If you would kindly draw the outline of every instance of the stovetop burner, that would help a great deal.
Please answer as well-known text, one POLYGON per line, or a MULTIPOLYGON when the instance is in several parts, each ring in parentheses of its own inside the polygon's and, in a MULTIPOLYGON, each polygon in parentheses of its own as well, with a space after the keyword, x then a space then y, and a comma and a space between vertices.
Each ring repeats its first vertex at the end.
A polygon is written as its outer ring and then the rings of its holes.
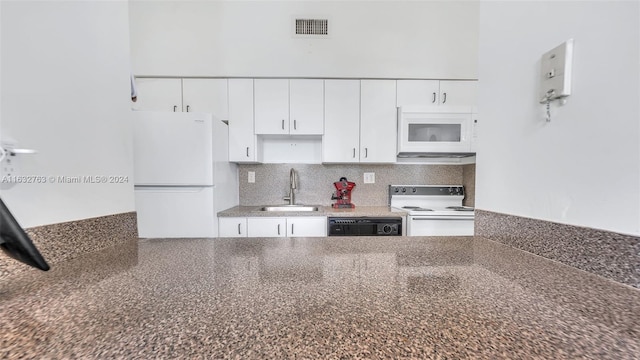
POLYGON ((433 209, 423 208, 416 206, 404 206, 401 208, 413 211, 433 211, 433 209))
POLYGON ((463 206, 449 206, 445 208, 457 211, 474 211, 474 209, 473 207, 463 206))

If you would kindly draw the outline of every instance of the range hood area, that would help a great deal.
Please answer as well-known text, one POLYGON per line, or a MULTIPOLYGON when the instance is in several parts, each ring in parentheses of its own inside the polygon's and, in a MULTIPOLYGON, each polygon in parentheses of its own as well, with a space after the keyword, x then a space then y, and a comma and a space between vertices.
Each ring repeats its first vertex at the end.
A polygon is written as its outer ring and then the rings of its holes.
POLYGON ((422 159, 440 159, 438 158, 447 159, 457 159, 473 157, 477 154, 473 153, 466 153, 448 152, 444 153, 434 152, 409 152, 405 153, 398 153, 397 158, 422 159))

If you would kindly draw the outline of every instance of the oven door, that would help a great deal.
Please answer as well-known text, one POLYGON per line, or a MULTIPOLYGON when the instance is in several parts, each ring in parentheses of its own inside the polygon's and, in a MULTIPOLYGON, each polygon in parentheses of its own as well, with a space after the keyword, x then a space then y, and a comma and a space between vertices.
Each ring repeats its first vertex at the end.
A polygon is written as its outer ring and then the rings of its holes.
POLYGON ((458 216, 439 216, 435 217, 415 216, 409 216, 407 224, 407 236, 474 236, 474 220, 472 217, 458 216))
POLYGON ((467 153, 471 151, 471 132, 472 114, 469 109, 453 108, 447 112, 430 108, 399 108, 398 120, 398 156, 405 156, 418 153, 467 153))

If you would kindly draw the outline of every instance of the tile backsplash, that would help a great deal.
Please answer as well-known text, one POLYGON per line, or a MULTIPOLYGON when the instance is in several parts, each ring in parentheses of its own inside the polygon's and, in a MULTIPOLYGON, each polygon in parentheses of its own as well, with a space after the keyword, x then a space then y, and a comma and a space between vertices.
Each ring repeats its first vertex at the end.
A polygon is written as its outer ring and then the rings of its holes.
MULTIPOLYGON (((475 166, 464 165, 416 165, 394 164, 383 165, 327 164, 257 164, 255 165, 239 165, 240 199, 240 205, 247 206, 271 204, 285 204, 283 197, 288 194, 289 184, 289 172, 291 168, 295 169, 298 175, 298 188, 296 192, 296 203, 320 205, 329 205, 333 202, 331 196, 334 190, 333 182, 337 181, 343 176, 356 183, 352 198, 352 202, 357 206, 383 206, 388 204, 388 185, 395 184, 412 184, 444 185, 463 184, 467 187, 471 186, 470 181, 475 181, 475 166), (375 183, 366 185, 363 181, 364 172, 375 172, 375 183), (248 172, 255 172, 255 183, 248 183, 248 172), (465 176, 472 180, 466 181, 465 176)), ((465 199, 465 204, 473 203, 473 199, 465 199)), ((469 191, 467 197, 472 197, 475 192, 469 191)))
POLYGON ((465 188, 465 193, 466 195, 462 205, 468 206, 475 207, 475 180, 476 164, 468 164, 463 166, 463 184, 465 188))

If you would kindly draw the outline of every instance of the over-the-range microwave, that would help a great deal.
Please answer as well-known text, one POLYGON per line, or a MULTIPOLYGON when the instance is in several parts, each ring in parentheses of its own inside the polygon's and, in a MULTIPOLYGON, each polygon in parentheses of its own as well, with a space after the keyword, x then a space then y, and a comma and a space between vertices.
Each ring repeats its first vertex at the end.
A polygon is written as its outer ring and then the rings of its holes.
POLYGON ((475 155, 475 144, 477 121, 477 116, 474 107, 432 106, 408 106, 398 108, 398 157, 463 157, 475 155))

